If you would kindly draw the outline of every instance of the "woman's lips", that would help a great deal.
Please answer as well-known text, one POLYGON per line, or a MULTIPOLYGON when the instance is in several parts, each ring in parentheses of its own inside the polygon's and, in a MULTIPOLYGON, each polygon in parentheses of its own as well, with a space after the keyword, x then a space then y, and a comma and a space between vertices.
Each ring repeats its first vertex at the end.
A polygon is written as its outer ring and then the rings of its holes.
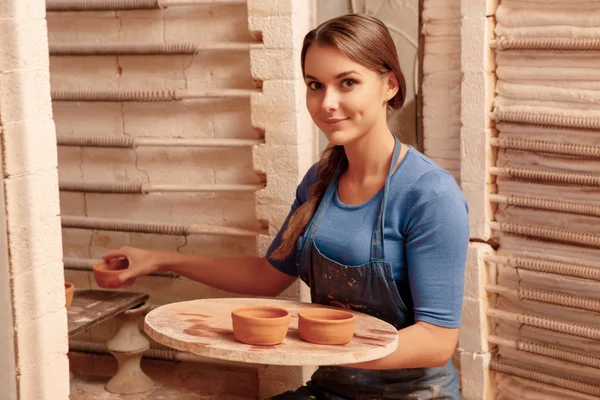
POLYGON ((326 124, 330 126, 335 126, 340 124, 348 119, 349 118, 332 118, 330 119, 325 119, 322 121, 326 124))

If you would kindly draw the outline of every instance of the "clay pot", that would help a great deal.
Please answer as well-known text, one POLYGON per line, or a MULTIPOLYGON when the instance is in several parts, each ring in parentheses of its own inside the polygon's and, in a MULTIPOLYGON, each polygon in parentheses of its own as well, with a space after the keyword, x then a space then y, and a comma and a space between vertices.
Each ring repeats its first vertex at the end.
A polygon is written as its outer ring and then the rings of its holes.
POLYGON ((74 284, 69 282, 65 282, 64 287, 65 285, 65 289, 66 303, 65 305, 67 309, 70 307, 73 299, 74 291, 74 284))
POLYGON ((242 343, 254 345, 273 345, 280 344, 286 338, 290 320, 290 315, 288 311, 279 307, 265 306, 251 306, 232 310, 232 318, 233 332, 235 339, 242 343))
POLYGON ((111 286, 111 282, 118 281, 119 274, 129 267, 128 259, 111 259, 109 262, 105 261, 100 262, 94 265, 93 268, 94 277, 99 287, 108 289, 123 288, 129 287, 134 283, 136 279, 132 278, 123 283, 118 286, 111 286))
POLYGON ((322 308, 307 308, 299 311, 298 316, 298 327, 300 337, 304 340, 315 344, 336 345, 340 345, 348 343, 352 339, 354 332, 354 322, 355 318, 353 314, 342 310, 322 308))

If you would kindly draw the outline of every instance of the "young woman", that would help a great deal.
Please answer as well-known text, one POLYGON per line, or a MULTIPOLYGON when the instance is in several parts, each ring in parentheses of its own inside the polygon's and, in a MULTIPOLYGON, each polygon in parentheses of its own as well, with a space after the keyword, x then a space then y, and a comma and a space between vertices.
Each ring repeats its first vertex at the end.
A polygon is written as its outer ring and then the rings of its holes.
POLYGON ((273 296, 279 294, 299 277, 310 286, 312 302, 349 308, 376 316, 394 325, 398 330, 399 349, 383 359, 353 365, 320 367, 307 385, 297 390, 279 395, 276 399, 460 399, 457 376, 450 359, 456 346, 461 317, 464 270, 469 233, 467 205, 453 177, 416 150, 400 143, 386 125, 386 109, 402 107, 405 95, 405 82, 400 68, 394 43, 385 25, 374 17, 352 14, 329 20, 306 35, 300 56, 307 89, 306 104, 313 120, 331 142, 320 161, 309 170, 300 184, 289 216, 265 257, 219 258, 183 254, 161 253, 126 247, 103 258, 128 257, 131 267, 119 276, 120 281, 159 270, 167 270, 227 291, 252 295, 273 296))

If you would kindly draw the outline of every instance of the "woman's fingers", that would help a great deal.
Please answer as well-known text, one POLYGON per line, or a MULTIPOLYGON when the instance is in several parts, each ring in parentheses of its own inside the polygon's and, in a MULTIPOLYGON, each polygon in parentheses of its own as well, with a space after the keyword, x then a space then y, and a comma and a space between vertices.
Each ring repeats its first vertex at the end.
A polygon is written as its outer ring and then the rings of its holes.
POLYGON ((126 256, 123 251, 119 250, 117 251, 111 252, 103 255, 102 258, 105 261, 116 258, 126 258, 126 256))

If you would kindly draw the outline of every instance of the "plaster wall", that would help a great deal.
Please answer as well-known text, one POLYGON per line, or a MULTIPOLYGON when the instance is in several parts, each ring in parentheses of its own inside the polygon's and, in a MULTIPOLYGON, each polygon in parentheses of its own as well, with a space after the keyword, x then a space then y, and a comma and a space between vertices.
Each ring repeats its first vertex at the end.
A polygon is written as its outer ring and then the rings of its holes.
POLYGON ((66 400, 69 396, 67 346, 67 328, 60 228, 56 142, 50 95, 47 43, 47 32, 44 1, 33 0, 28 2, 5 0, 0 3, 0 114, 3 177, 0 192, 4 210, 0 222, 2 252, 0 258, 2 269, 0 276, 1 293, 0 314, 2 325, 0 329, 0 380, 2 384, 2 399, 57 399, 66 400))
POLYGON ((421 34, 423 38, 422 94, 423 98, 422 115, 423 135, 423 152, 435 162, 454 176, 457 182, 461 181, 460 171, 461 85, 461 5, 459 0, 442 1, 438 0, 424 0, 423 4, 421 34))

